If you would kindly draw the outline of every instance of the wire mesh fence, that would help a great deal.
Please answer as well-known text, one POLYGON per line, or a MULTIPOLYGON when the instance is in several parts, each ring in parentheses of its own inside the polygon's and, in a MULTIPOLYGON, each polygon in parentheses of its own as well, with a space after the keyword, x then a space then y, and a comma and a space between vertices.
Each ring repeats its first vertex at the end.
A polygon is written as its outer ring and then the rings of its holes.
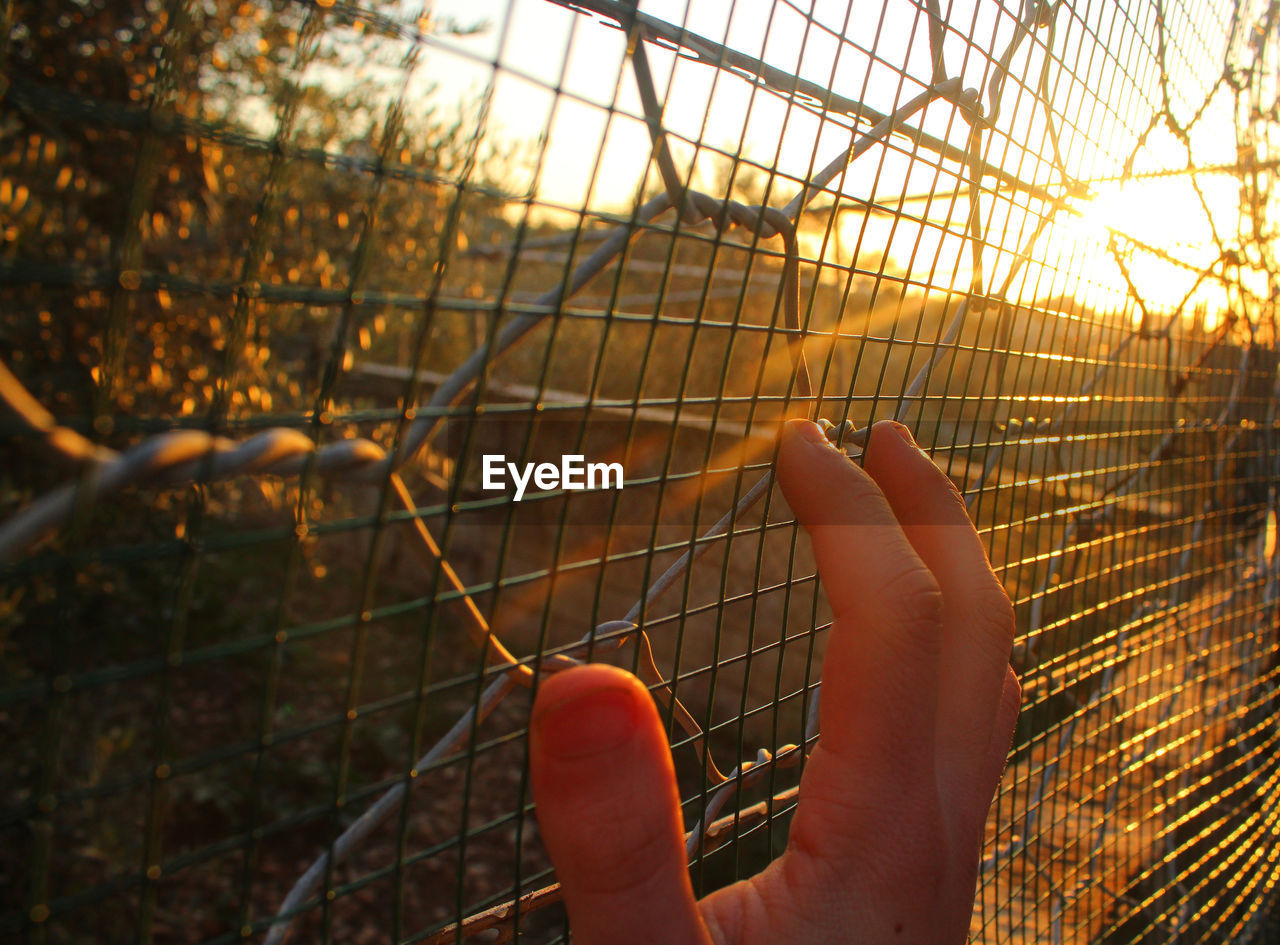
POLYGON ((809 552, 771 476, 780 420, 807 415, 857 458, 873 419, 899 418, 958 485, 1016 609, 1024 711, 986 837, 971 938, 984 942, 1265 942, 1276 936, 1277 470, 1274 228, 1280 4, 1252 2, 771 2, 502 0, 367 7, 334 1, 10 0, 0 31, 1 358, 0 727, 0 936, 33 942, 552 941, 569 934, 528 795, 525 737, 531 691, 546 672, 604 659, 638 672, 670 722, 695 888, 705 892, 757 870, 783 848, 805 754, 817 737, 818 678, 830 618, 809 552), (531 479, 519 502, 487 485, 486 455, 520 466, 570 454, 622 469, 623 488, 582 491, 531 479))

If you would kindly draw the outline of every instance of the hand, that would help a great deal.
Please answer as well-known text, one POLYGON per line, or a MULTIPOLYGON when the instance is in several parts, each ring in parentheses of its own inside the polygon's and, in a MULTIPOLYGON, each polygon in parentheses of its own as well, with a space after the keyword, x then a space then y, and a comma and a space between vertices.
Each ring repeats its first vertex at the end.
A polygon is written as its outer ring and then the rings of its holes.
POLYGON ((785 428, 776 471, 787 501, 810 536, 834 618, 823 664, 820 737, 806 764, 786 851, 761 873, 695 901, 685 860, 682 819, 670 751, 653 700, 638 679, 607 664, 578 667, 544 679, 535 703, 531 731, 531 774, 540 828, 561 882, 576 945, 789 945, 855 942, 859 945, 958 945, 967 939, 986 815, 1005 763, 1020 702, 1020 687, 1008 663, 1013 634, 1013 613, 954 486, 895 422, 880 422, 872 429, 863 471, 830 445, 814 423, 792 420, 785 428))

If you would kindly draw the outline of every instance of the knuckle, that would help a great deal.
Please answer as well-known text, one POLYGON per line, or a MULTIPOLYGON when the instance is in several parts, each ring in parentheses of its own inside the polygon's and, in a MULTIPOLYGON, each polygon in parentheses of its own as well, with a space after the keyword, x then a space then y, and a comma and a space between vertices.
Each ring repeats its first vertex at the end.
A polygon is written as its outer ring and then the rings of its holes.
POLYGON ((1013 606, 1003 587, 993 576, 987 581, 981 583, 973 591, 971 619, 978 645, 989 648, 990 652, 1000 657, 1003 662, 1007 662, 1015 632, 1015 618, 1013 606))
POLYGON ((1022 701, 1022 688, 1020 680, 1015 674, 1012 678, 1012 685, 1004 688, 1001 696, 1006 712, 1010 715, 1016 717, 1021 707, 1022 701))
POLYGON ((905 566, 884 583, 882 590, 882 604, 889 609, 904 631, 932 635, 941 627, 943 607, 942 593, 936 578, 922 563, 915 562, 905 566))
POLYGON ((1009 715, 1016 717, 1022 705, 1022 685, 1019 677, 1010 670, 1009 674, 1012 684, 1002 688, 1001 699, 1004 707, 1009 715))

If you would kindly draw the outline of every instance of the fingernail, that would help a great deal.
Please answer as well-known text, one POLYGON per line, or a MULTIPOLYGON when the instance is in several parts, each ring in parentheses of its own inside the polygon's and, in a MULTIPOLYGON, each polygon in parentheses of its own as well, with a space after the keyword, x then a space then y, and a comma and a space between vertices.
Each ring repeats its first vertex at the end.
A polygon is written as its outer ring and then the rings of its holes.
POLYGON ((606 687, 586 691, 563 699, 538 712, 533 720, 536 740, 548 755, 561 760, 571 760, 609 753, 623 747, 632 737, 638 728, 640 707, 633 689, 620 687, 606 687))
POLYGON ((895 421, 889 421, 893 430, 909 445, 913 447, 918 447, 909 429, 904 425, 895 421))
POLYGON ((806 419, 792 419, 785 422, 785 436, 798 438, 815 445, 827 446, 831 445, 821 428, 816 424, 806 419))

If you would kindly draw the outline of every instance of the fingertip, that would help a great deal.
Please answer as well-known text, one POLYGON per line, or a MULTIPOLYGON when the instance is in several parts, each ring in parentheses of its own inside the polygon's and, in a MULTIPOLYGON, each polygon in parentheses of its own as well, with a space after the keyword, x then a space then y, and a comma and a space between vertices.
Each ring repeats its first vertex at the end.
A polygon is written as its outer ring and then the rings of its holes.
POLYGON ((959 489, 946 472, 918 445, 907 427, 893 420, 882 420, 872 426, 863 463, 866 472, 888 498, 899 520, 906 526, 914 524, 972 526, 959 489))
POLYGON ((887 419, 878 421, 871 426, 864 462, 868 472, 876 479, 875 469, 883 468, 888 465, 898 468, 907 467, 924 459, 930 467, 934 467, 932 460, 920 449, 909 428, 898 421, 887 419))
POLYGON ((879 494, 879 490, 868 475, 841 450, 832 444, 818 425, 808 420, 797 419, 787 421, 784 425, 777 461, 777 479, 788 504, 801 524, 810 529, 814 526, 850 524, 852 520, 844 514, 849 508, 848 498, 879 494))
POLYGON ((890 431, 910 447, 918 449, 918 446, 909 428, 895 420, 887 419, 876 422, 873 426, 871 432, 871 437, 883 436, 890 431))
POLYGON ((571 761, 607 753, 623 747, 634 735, 644 720, 644 688, 629 674, 608 665, 582 666, 554 675, 540 691, 536 700, 532 720, 534 751, 553 761, 571 761))
POLYGON ((812 421, 805 418, 794 418, 786 421, 783 430, 783 439, 784 449, 792 444, 820 447, 830 446, 830 442, 820 427, 812 421))
POLYGON ((644 694, 648 691, 633 674, 607 663, 590 663, 546 675, 541 680, 534 703, 532 718, 536 729, 545 715, 557 704, 570 699, 586 696, 593 692, 614 689, 644 694))
POLYGON ((685 864, 680 798, 665 732, 648 690, 631 674, 606 664, 592 664, 561 671, 544 680, 536 697, 530 724, 531 780, 541 835, 560 880, 576 941, 589 945, 638 945, 659 939, 666 924, 683 931, 671 941, 700 942, 696 908, 685 864))

